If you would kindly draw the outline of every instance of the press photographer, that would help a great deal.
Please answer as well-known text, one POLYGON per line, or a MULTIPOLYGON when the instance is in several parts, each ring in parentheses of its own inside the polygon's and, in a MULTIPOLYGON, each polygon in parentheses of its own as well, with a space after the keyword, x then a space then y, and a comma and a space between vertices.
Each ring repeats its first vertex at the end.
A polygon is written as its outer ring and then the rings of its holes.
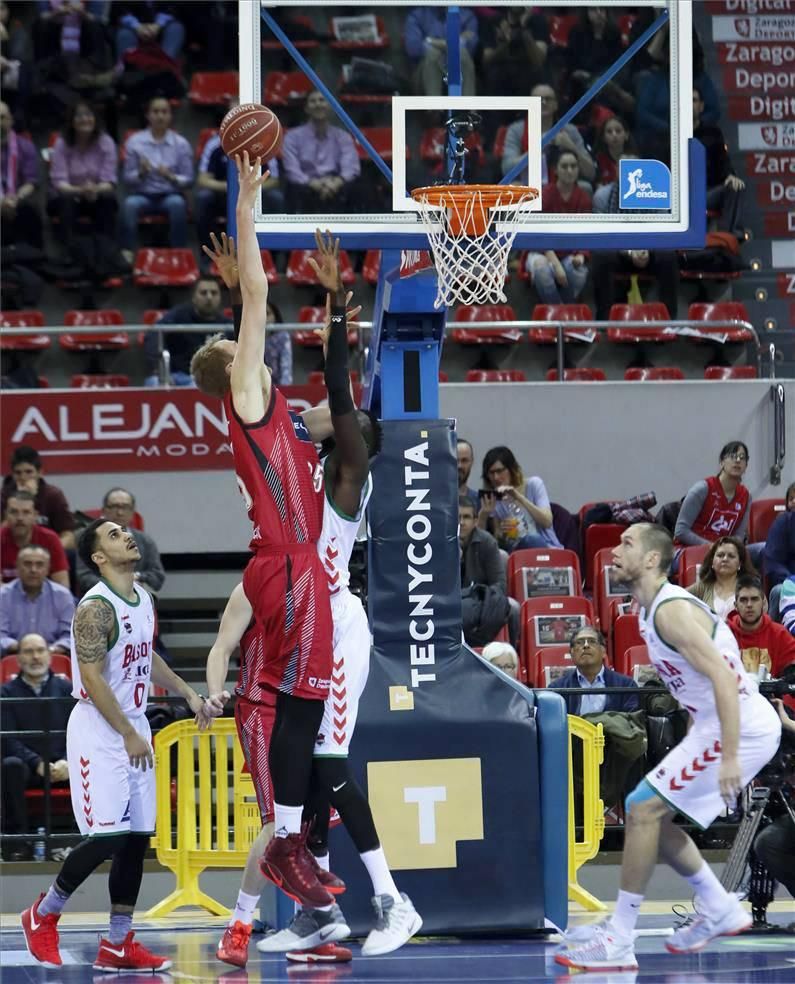
MULTIPOLYGON (((782 758, 784 763, 790 762, 790 774, 779 788, 786 810, 781 816, 771 822, 758 834, 753 846, 757 858, 763 863, 771 877, 782 884, 791 895, 795 898, 795 821, 792 791, 792 783, 795 777, 792 773, 791 764, 795 758, 795 720, 778 695, 772 699, 782 721, 782 739, 781 750, 776 759, 782 758)), ((768 686, 780 690, 779 684, 784 681, 776 681, 769 685, 762 685, 763 693, 768 686)), ((795 689, 790 682, 788 690, 795 689)))

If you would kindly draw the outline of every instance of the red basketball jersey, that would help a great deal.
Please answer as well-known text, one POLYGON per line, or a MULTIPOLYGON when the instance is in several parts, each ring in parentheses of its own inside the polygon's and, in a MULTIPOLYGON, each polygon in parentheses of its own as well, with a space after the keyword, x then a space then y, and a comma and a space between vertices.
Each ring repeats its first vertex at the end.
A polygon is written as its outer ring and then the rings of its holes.
POLYGON ((300 543, 316 543, 321 533, 324 501, 323 471, 309 433, 300 415, 290 410, 284 397, 274 385, 267 411, 261 420, 250 424, 243 422, 235 411, 230 393, 224 399, 237 481, 254 529, 249 549, 300 543))
POLYGON ((730 503, 726 497, 719 479, 714 475, 705 479, 708 487, 706 500, 692 527, 692 532, 705 540, 713 542, 723 536, 732 536, 742 520, 748 506, 749 496, 747 488, 743 484, 739 484, 730 503))
POLYGON ((259 682, 264 672, 265 660, 265 648, 262 634, 258 628, 253 618, 240 640, 240 664, 235 693, 238 696, 255 703, 263 702, 263 697, 269 697, 272 692, 263 690, 259 682))

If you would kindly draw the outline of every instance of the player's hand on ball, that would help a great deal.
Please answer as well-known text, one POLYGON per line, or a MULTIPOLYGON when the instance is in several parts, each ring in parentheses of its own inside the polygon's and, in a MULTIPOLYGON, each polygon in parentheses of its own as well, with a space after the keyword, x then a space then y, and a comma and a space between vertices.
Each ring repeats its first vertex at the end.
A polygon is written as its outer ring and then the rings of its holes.
POLYGON ((719 770, 719 786, 722 798, 729 808, 733 808, 743 788, 742 777, 739 761, 736 756, 729 758, 724 755, 719 770))
POLYGON ((221 277, 227 289, 232 290, 239 286, 239 272, 234 238, 222 231, 220 243, 214 232, 210 234, 212 249, 206 245, 202 245, 202 249, 206 256, 214 262, 221 277))
POLYGON ((128 755, 131 766, 135 768, 140 768, 145 772, 147 767, 153 768, 154 763, 151 745, 137 731, 133 731, 124 738, 125 751, 128 755))
POLYGON ((271 174, 267 169, 261 173, 261 160, 258 156, 251 163, 248 151, 244 151, 242 157, 235 154, 235 162, 238 170, 239 186, 238 204, 247 207, 253 207, 257 195, 262 187, 269 178, 271 174))

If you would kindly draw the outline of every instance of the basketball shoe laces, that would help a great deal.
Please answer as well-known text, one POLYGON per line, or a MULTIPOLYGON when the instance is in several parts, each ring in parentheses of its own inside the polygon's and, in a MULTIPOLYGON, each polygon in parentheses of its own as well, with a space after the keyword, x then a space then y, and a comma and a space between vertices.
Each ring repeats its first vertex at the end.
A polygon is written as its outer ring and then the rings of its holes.
POLYGON ((314 881, 318 879, 308 859, 311 855, 301 834, 290 834, 286 839, 289 849, 283 860, 290 864, 293 872, 297 877, 305 891, 310 890, 314 881))
POLYGON ((52 913, 46 915, 42 915, 37 912, 37 916, 39 924, 36 930, 36 934, 47 948, 53 948, 58 949, 59 937, 57 926, 59 915, 52 913))
POLYGON ((142 944, 133 939, 134 933, 131 932, 123 944, 125 951, 125 956, 131 961, 139 964, 143 962, 148 962, 153 963, 157 957, 142 944))
POLYGON ((251 928, 238 920, 228 929, 231 945, 236 949, 247 949, 249 943, 251 928))

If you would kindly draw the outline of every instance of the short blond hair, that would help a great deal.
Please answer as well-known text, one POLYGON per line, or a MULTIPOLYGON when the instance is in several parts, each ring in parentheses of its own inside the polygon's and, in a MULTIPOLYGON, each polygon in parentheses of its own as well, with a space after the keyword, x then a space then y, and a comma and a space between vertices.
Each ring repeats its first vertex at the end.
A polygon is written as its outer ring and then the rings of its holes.
POLYGON ((231 361, 230 357, 223 349, 219 348, 217 343, 225 339, 225 334, 217 333, 202 345, 194 354, 191 360, 190 371, 199 390, 204 394, 222 399, 230 390, 230 378, 226 368, 231 361))

